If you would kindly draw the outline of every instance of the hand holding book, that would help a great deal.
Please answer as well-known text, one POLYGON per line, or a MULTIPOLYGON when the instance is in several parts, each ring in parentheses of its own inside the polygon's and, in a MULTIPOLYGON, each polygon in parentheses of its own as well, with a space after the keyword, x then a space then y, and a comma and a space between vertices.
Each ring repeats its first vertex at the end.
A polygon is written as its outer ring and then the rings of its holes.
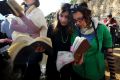
POLYGON ((89 49, 90 45, 86 38, 82 37, 76 37, 74 42, 71 48, 72 53, 73 51, 74 57, 75 61, 74 59, 75 64, 82 64, 83 63, 83 59, 84 55, 88 49, 89 49))
POLYGON ((23 8, 14 0, 7 0, 7 2, 5 3, 7 3, 9 7, 11 12, 16 16, 19 17, 23 15, 23 8))

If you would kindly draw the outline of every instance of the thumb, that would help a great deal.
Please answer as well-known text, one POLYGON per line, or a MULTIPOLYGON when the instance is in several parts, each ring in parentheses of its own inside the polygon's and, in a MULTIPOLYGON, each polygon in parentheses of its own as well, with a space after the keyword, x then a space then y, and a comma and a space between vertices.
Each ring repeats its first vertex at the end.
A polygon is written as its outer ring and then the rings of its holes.
POLYGON ((84 60, 83 54, 79 62, 79 64, 82 64, 83 62, 83 58, 84 60))

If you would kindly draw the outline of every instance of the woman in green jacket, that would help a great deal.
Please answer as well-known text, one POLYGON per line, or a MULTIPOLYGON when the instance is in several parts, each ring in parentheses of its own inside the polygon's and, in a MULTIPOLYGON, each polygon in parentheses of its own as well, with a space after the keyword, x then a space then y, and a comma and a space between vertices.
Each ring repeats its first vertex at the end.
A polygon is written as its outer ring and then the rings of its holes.
POLYGON ((71 10, 73 21, 76 26, 74 30, 74 32, 71 39, 72 44, 73 42, 77 36, 84 37, 87 39, 90 44, 90 48, 88 49, 83 57, 83 62, 82 64, 74 65, 73 68, 75 72, 76 72, 78 76, 75 75, 73 80, 105 80, 104 76, 105 74, 105 64, 104 55, 102 51, 103 46, 106 50, 106 56, 109 67, 110 73, 110 79, 115 80, 115 73, 114 62, 115 64, 114 58, 112 52, 113 51, 112 46, 112 39, 110 33, 105 25, 104 25, 100 23, 96 20, 92 18, 91 17, 91 10, 90 10, 87 8, 76 4, 71 7, 71 10))

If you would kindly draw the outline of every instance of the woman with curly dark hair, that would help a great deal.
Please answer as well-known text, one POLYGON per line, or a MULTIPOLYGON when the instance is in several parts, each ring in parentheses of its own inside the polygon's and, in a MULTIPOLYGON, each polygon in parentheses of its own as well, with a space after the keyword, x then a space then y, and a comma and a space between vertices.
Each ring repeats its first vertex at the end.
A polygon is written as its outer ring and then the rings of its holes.
POLYGON ((86 38, 90 44, 90 48, 87 50, 82 58, 83 58, 83 60, 82 64, 78 64, 73 66, 74 71, 76 72, 78 76, 73 77, 76 78, 73 80, 105 80, 104 76, 105 74, 105 66, 104 55, 102 51, 102 49, 103 47, 106 51, 106 53, 105 53, 109 67, 110 73, 110 78, 113 80, 115 80, 115 62, 113 54, 112 43, 112 39, 110 33, 107 28, 106 26, 99 22, 95 19, 92 18, 91 14, 91 10, 84 6, 81 6, 76 4, 71 7, 71 10, 74 24, 76 25, 76 30, 74 30, 72 38, 72 41, 74 41, 74 40, 77 36, 86 38))

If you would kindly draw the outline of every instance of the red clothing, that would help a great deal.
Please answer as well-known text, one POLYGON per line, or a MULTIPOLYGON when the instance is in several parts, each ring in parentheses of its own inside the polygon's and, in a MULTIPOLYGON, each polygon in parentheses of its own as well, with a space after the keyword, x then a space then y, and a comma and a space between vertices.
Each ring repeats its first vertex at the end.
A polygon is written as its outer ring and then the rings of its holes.
POLYGON ((107 21, 107 20, 106 17, 103 21, 105 25, 107 21))
POLYGON ((113 27, 117 25, 117 21, 113 18, 109 20, 108 20, 106 24, 108 26, 112 26, 113 27))

